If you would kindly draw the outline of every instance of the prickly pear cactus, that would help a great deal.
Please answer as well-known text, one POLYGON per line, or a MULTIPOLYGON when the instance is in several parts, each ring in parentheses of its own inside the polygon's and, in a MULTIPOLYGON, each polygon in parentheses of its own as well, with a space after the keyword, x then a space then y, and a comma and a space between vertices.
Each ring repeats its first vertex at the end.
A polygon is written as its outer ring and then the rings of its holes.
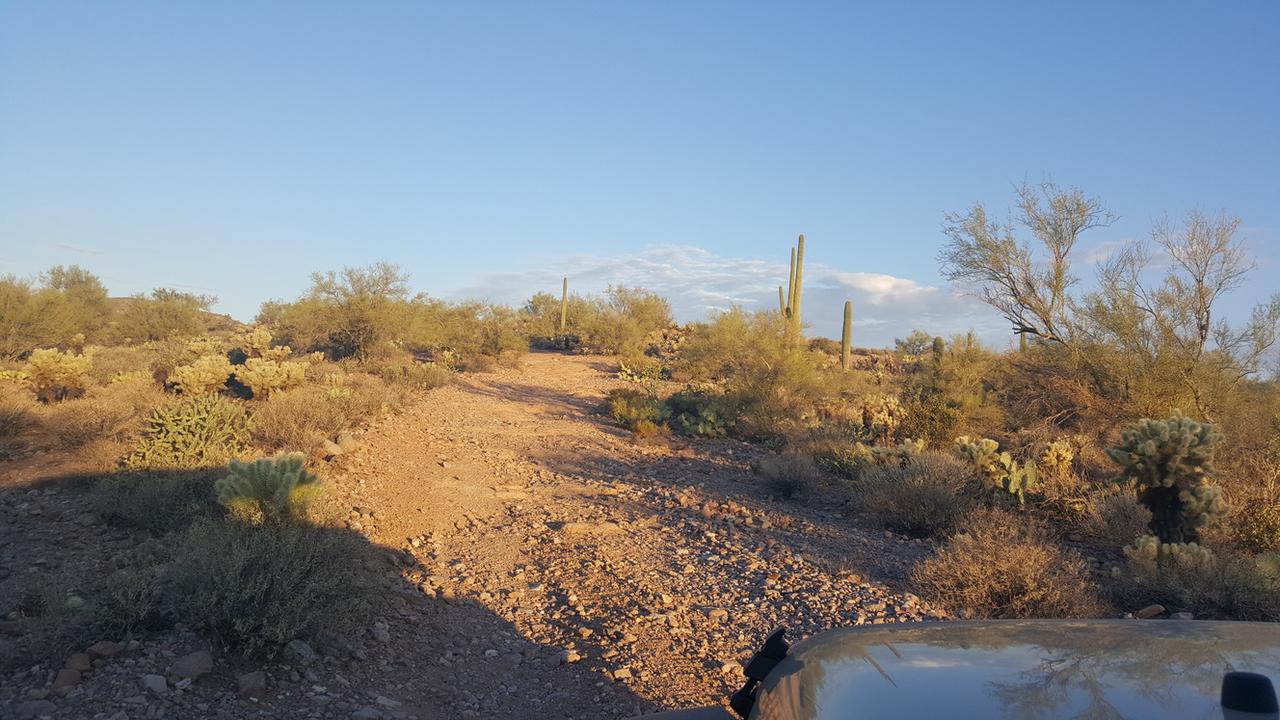
POLYGON ((1108 456, 1122 468, 1117 481, 1135 483, 1139 499, 1153 514, 1149 528, 1163 544, 1198 542, 1200 528, 1225 513, 1220 490, 1207 483, 1212 470, 1214 445, 1222 439, 1209 424, 1196 421, 1177 412, 1162 420, 1144 419, 1124 431, 1119 444, 1107 450, 1108 456))
POLYGON ((303 518, 307 505, 324 489, 318 477, 305 469, 305 459, 302 453, 293 453, 246 463, 231 459, 228 475, 214 483, 218 502, 228 509, 235 518, 255 524, 283 522, 303 518))

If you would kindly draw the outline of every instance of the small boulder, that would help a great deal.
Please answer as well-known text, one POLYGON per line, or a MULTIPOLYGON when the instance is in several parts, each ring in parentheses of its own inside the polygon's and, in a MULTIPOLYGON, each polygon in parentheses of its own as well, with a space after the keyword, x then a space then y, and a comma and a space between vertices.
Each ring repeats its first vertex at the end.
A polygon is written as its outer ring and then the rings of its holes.
POLYGON ((350 431, 345 430, 338 433, 336 437, 336 445, 345 452, 353 452, 358 446, 358 442, 350 431))
POLYGON ((351 715, 352 720, 378 720, 382 717, 382 713, 375 708, 367 706, 362 706, 353 711, 351 715))
POLYGON ((322 453, 325 458, 332 458, 343 454, 344 450, 337 444, 332 441, 326 439, 322 444, 322 453))
POLYGON ((89 655, 85 653, 77 653, 68 657, 64 667, 70 669, 83 673, 91 668, 91 659, 89 655))
POLYGON ((289 642, 286 647, 286 654, 296 658, 305 663, 313 662, 318 657, 313 648, 305 641, 300 639, 296 639, 289 642))
POLYGON ((247 699, 250 698, 261 698, 265 696, 266 692, 266 673, 263 671, 256 671, 240 675, 237 679, 240 697, 247 699))
POLYGON ((183 656, 174 661, 170 669, 170 674, 176 678, 194 680, 211 671, 214 665, 213 657, 208 650, 200 650, 183 656))
POLYGON ((1139 619, 1151 619, 1163 615, 1165 612, 1165 607, 1159 604, 1153 604, 1142 608, 1134 613, 1134 616, 1139 619))
POLYGON ((142 683, 145 688, 152 693, 159 696, 164 696, 168 691, 168 687, 167 682, 164 676, 155 674, 142 675, 142 683))
POLYGON ((119 643, 104 640, 96 643, 86 649, 86 653, 93 657, 100 658, 107 658, 118 654, 125 648, 119 643))
POLYGON ((64 668, 58 672, 50 688, 51 691, 61 696, 66 696, 80 683, 82 676, 78 670, 64 668))

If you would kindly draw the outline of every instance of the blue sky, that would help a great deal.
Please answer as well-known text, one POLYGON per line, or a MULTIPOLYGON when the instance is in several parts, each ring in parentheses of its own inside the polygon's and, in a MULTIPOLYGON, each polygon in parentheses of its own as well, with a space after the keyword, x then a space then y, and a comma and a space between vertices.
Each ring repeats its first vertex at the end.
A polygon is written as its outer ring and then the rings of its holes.
POLYGON ((1082 251, 1091 256, 1149 231, 1151 219, 1197 207, 1239 214, 1260 267, 1228 307, 1237 316, 1280 284, 1280 2, 921 3, 342 3, 2 2, 0 6, 0 272, 30 276, 55 263, 79 263, 98 273, 116 295, 166 285, 216 294, 219 309, 249 320, 262 300, 297 296, 313 271, 389 259, 411 271, 415 288, 442 297, 516 302, 538 290, 555 290, 562 273, 583 291, 620 281, 668 292, 685 320, 733 302, 766 307, 785 278, 787 249, 804 231, 812 270, 806 310, 816 332, 837 333, 842 299, 854 298, 860 343, 884 344, 918 326, 942 334, 974 327, 1003 344, 1002 324, 977 304, 954 296, 937 272, 942 215, 980 200, 1004 209, 1016 181, 1052 178, 1100 197, 1122 220, 1086 236, 1082 251))

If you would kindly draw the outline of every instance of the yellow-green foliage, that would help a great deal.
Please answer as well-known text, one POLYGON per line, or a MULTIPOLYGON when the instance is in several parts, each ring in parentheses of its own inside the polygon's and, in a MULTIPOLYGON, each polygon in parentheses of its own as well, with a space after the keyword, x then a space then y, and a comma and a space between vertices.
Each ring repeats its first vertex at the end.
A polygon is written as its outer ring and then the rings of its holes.
POLYGON ((149 419, 147 433, 135 451, 124 460, 126 467, 137 469, 162 468, 192 468, 219 465, 244 452, 249 434, 249 420, 242 403, 216 395, 199 395, 183 399, 157 409, 149 419))
POLYGON ((182 395, 201 395, 222 390, 233 371, 230 361, 223 355, 203 355, 190 364, 176 367, 169 376, 169 380, 182 395))
POLYGON ((32 352, 23 368, 26 378, 37 398, 44 402, 53 402, 81 395, 90 383, 90 372, 92 368, 92 361, 89 356, 73 354, 69 351, 64 352, 53 349, 39 349, 32 352))
POLYGON ((267 328, 260 326, 255 326, 233 337, 232 344, 242 351, 247 358, 263 357, 265 352, 270 349, 273 336, 267 328))
POLYGON ((1124 566, 1112 569, 1114 595, 1124 607, 1135 608, 1152 603, 1160 603, 1171 609, 1188 610, 1201 616, 1247 620, 1274 621, 1280 619, 1280 555, 1266 554, 1257 556, 1237 555, 1219 556, 1209 549, 1194 543, 1161 543, 1155 536, 1144 536, 1126 549, 1124 566))
POLYGON ((305 380, 307 364, 303 362, 291 361, 277 361, 261 357, 251 357, 242 365, 235 368, 235 378, 251 390, 255 399, 264 399, 273 392, 301 385, 305 380))
POLYGON ((1065 439, 1058 439, 1049 444, 1046 448, 1040 460, 1040 467, 1047 472, 1057 476, 1063 476, 1070 472, 1074 458, 1074 449, 1072 443, 1065 439))
POLYGON ((1198 422, 1175 411, 1170 417, 1161 420, 1143 419, 1123 432, 1119 444, 1107 451, 1108 456, 1122 468, 1118 480, 1135 483, 1139 498, 1153 513, 1151 529, 1162 542, 1172 544, 1197 541, 1199 528, 1225 513, 1220 489, 1207 483, 1212 470, 1214 445, 1222 439, 1209 424, 1198 422))
POLYGON ((320 384, 324 388, 326 396, 331 399, 338 399, 350 397, 352 389, 346 385, 346 376, 340 373, 327 373, 323 376, 320 384))
POLYGON ((664 421, 663 404, 654 394, 637 388, 628 387, 609 390, 606 401, 611 418, 620 425, 630 430, 642 433, 652 433, 664 421))
POLYGON ((110 379, 110 384, 151 383, 153 379, 149 372, 141 370, 120 372, 113 375, 110 379))
POLYGON ((29 379, 29 375, 23 370, 17 370, 7 369, 5 370, 0 370, 0 382, 9 383, 22 383, 29 379))
POLYGON ((971 463, 983 473, 996 493, 997 498, 1013 497, 1021 505, 1025 500, 1025 493, 1036 489, 1038 478, 1035 465, 1029 462, 1024 465, 1017 463, 1008 452, 999 451, 999 446, 996 441, 986 438, 973 439, 968 436, 962 436, 955 439, 954 448, 957 455, 971 463))
POLYGON ((863 428, 874 437, 892 443, 894 433, 902 422, 905 411, 898 399, 892 395, 879 394, 864 398, 860 401, 859 408, 863 428))
POLYGON ((301 453, 292 453, 245 463, 234 459, 230 461, 228 475, 218 481, 215 486, 218 501, 237 519, 254 524, 286 522, 304 519, 307 506, 322 492, 323 487, 318 477, 305 469, 305 456, 301 453))

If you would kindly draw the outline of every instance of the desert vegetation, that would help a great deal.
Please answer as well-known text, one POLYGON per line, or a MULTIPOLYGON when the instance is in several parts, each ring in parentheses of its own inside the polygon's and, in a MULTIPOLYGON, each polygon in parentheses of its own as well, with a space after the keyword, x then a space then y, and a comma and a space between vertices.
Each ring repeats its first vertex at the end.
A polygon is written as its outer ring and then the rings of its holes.
POLYGON ((906 585, 929 602, 964 617, 1061 617, 1188 612, 1198 616, 1280 621, 1280 392, 1265 363, 1275 346, 1280 297, 1262 305, 1240 326, 1219 320, 1218 304, 1252 266, 1237 238, 1238 220, 1190 213, 1181 224, 1157 223, 1151 243, 1124 248, 1101 266, 1089 292, 1076 295, 1072 252, 1081 234, 1110 221, 1106 209, 1077 190, 1045 184, 1021 188, 1013 213, 1031 237, 992 220, 982 205, 948 217, 942 270, 1002 314, 1019 340, 1011 350, 987 347, 971 333, 944 338, 914 329, 883 351, 853 345, 854 306, 803 309, 843 314, 842 340, 806 337, 802 303, 805 261, 822 252, 800 238, 776 310, 731 309, 705 321, 676 326, 669 303, 642 288, 610 287, 601 295, 537 293, 519 308, 445 301, 410 292, 406 272, 388 263, 317 274, 300 298, 265 302, 252 325, 210 314, 211 299, 163 289, 130 298, 111 298, 96 277, 81 268, 56 267, 34 280, 0 280, 0 455, 15 462, 36 453, 71 453, 94 464, 93 504, 97 517, 147 538, 117 562, 120 568, 70 602, 54 586, 24 589, 15 614, 32 627, 25 652, 63 651, 98 635, 144 632, 177 624, 197 630, 226 652, 249 658, 271 657, 294 638, 340 631, 380 600, 367 576, 370 548, 343 518, 318 511, 331 461, 352 450, 358 429, 464 374, 517 366, 529 350, 612 355, 618 371, 601 413, 641 441, 698 446, 702 439, 736 439, 764 452, 752 466, 761 489, 781 509, 835 503, 846 522, 926 542, 930 551, 910 572, 906 585))

